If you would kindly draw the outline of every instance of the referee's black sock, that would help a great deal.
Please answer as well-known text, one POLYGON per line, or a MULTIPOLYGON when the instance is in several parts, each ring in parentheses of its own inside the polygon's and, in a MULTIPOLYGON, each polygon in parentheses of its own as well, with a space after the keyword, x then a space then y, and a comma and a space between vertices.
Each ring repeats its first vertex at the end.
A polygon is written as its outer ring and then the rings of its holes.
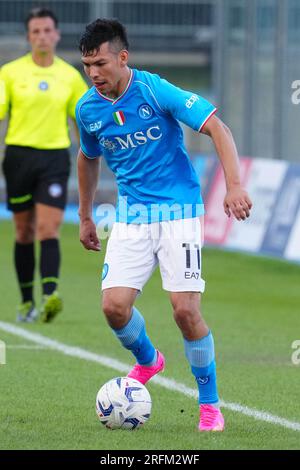
POLYGON ((35 264, 34 247, 34 243, 26 244, 22 244, 18 242, 15 242, 14 257, 15 266, 22 297, 22 302, 33 301, 34 272, 35 264))
POLYGON ((40 263, 40 272, 42 283, 42 289, 44 295, 49 295, 53 293, 57 288, 59 272, 60 262, 60 255, 59 240, 54 238, 52 239, 43 240, 39 243, 41 244, 40 263))

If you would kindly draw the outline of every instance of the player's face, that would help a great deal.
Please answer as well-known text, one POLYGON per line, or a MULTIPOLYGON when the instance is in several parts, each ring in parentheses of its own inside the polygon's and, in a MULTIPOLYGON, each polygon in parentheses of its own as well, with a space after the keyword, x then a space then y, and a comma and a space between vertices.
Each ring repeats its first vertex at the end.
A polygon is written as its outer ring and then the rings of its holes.
POLYGON ((60 37, 59 31, 58 31, 52 18, 48 17, 42 18, 33 18, 29 21, 28 26, 28 32, 27 34, 28 40, 32 48, 33 52, 41 53, 45 53, 54 52, 55 49, 60 37))
POLYGON ((124 79, 126 75, 128 58, 128 52, 124 50, 117 52, 112 44, 106 42, 101 45, 99 49, 94 51, 91 54, 82 56, 82 60, 85 72, 99 92, 108 96, 116 97, 124 90, 122 90, 124 79))

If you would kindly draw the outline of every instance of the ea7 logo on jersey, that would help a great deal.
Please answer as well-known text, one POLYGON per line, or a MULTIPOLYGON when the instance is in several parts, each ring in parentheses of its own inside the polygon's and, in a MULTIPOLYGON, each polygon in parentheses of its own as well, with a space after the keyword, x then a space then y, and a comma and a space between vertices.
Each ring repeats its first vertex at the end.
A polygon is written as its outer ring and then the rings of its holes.
POLYGON ((189 109, 193 107, 191 106, 193 106, 195 102, 199 100, 199 97, 198 96, 193 94, 187 101, 186 99, 186 107, 189 109))
POLYGON ((198 272, 193 272, 185 271, 185 279, 193 279, 197 280, 200 279, 200 273, 198 272))
POLYGON ((91 123, 89 126, 89 128, 91 132, 96 131, 100 129, 101 129, 102 123, 102 121, 98 121, 94 123, 91 123))

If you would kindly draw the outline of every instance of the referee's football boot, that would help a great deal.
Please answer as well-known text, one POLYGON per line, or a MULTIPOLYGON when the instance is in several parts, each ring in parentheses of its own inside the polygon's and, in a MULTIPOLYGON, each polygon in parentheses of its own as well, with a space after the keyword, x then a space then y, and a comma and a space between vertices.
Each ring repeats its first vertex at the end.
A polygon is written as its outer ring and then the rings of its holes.
POLYGON ((32 323, 36 321, 39 315, 38 311, 35 307, 35 305, 33 301, 26 301, 28 302, 24 302, 18 306, 17 310, 17 314, 16 321, 19 322, 25 322, 32 323))
POLYGON ((42 307, 41 305, 40 312, 41 320, 46 323, 51 322, 63 308, 63 304, 62 300, 57 291, 54 291, 52 294, 43 296, 42 307))

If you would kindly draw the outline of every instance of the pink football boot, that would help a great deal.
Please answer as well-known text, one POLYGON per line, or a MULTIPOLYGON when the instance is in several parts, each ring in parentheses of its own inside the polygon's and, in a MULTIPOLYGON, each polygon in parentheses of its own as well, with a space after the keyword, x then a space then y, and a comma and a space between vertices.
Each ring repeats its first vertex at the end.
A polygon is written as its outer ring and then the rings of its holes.
POLYGON ((150 380, 153 376, 160 372, 164 370, 165 363, 165 359, 162 353, 157 350, 157 359, 156 363, 152 366, 147 366, 141 365, 137 363, 129 373, 127 376, 136 380, 143 384, 144 384, 150 380))
POLYGON ((199 431, 223 431, 225 426, 224 423, 224 418, 220 410, 212 405, 208 404, 200 404, 200 414, 199 431))

